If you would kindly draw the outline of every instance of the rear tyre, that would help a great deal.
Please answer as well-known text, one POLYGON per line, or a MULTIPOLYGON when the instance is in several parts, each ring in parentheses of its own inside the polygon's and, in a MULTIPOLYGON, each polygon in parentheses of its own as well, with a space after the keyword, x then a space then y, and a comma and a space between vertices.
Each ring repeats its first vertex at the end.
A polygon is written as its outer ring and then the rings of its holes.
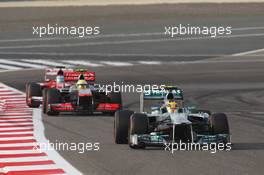
POLYGON ((135 112, 128 110, 120 110, 115 113, 114 124, 114 139, 116 144, 127 144, 128 142, 128 134, 129 122, 130 116, 135 112))
POLYGON ((41 97, 42 95, 41 86, 39 84, 35 83, 29 83, 27 84, 26 85, 26 102, 29 107, 34 108, 38 108, 40 105, 40 101, 33 100, 32 97, 41 97))
POLYGON ((209 118, 210 129, 212 134, 214 135, 217 134, 228 134, 230 133, 229 129, 229 125, 227 117, 224 113, 214 113, 216 114, 212 114, 209 118))
POLYGON ((107 95, 109 98, 111 103, 115 103, 120 105, 120 109, 122 109, 122 97, 121 92, 111 92, 107 95))
MULTIPOLYGON (((137 135, 146 134, 148 133, 149 123, 147 115, 139 113, 135 113, 130 117, 130 121, 129 134, 129 139, 131 138, 130 136, 134 135, 135 134, 137 135)), ((134 149, 140 149, 145 148, 145 147, 144 143, 138 143, 138 145, 133 145, 130 140, 129 142, 129 146, 134 149)))
POLYGON ((46 95, 46 105, 45 110, 46 108, 46 114, 50 116, 54 116, 59 115, 59 112, 57 111, 53 111, 50 107, 49 109, 49 104, 52 104, 61 103, 61 95, 60 93, 57 89, 53 88, 52 89, 48 89, 46 95))
POLYGON ((42 96, 42 110, 43 114, 46 114, 47 112, 47 106, 46 105, 47 101, 46 103, 47 95, 47 89, 45 89, 47 88, 43 89, 42 96))

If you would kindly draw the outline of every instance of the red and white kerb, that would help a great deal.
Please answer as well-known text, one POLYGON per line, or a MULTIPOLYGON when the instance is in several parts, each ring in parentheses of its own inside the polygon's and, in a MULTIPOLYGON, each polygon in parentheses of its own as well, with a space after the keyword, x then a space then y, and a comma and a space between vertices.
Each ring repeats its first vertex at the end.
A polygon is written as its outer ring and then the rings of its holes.
POLYGON ((56 165, 54 161, 49 159, 47 154, 36 147, 37 142, 34 136, 34 131, 32 113, 32 109, 28 108, 25 102, 25 95, 3 84, 0 84, 0 175, 37 175, 66 174, 64 170, 60 168, 56 165))

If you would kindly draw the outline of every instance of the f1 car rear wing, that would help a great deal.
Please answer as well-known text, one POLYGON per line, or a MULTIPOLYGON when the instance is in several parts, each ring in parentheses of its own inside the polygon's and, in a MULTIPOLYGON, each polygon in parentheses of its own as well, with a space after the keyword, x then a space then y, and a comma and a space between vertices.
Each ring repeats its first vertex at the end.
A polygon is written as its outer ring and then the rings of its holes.
MULTIPOLYGON (((83 69, 64 69, 63 71, 64 75, 64 79, 66 82, 77 81, 79 80, 80 75, 83 75, 85 80, 89 82, 94 82, 95 80, 95 72, 91 72, 83 69)), ((45 81, 48 81, 56 78, 58 71, 62 69, 60 68, 53 68, 51 69, 46 69, 45 76, 45 81)))
POLYGON ((80 75, 83 75, 85 80, 88 81, 93 81, 91 82, 95 81, 95 72, 91 72, 85 71, 87 72, 66 72, 64 73, 65 79, 65 81, 77 81, 79 79, 80 75))
POLYGON ((165 87, 161 89, 157 89, 147 90, 141 93, 140 98, 140 111, 143 112, 144 110, 144 101, 147 100, 165 100, 165 99, 169 93, 172 94, 174 99, 177 100, 183 100, 183 91, 179 88, 175 86, 163 86, 165 87))
POLYGON ((166 87, 166 85, 163 89, 147 90, 142 93, 144 100, 161 100, 165 98, 168 93, 172 93, 174 98, 177 100, 182 100, 183 98, 183 94, 182 90, 176 87, 166 87))

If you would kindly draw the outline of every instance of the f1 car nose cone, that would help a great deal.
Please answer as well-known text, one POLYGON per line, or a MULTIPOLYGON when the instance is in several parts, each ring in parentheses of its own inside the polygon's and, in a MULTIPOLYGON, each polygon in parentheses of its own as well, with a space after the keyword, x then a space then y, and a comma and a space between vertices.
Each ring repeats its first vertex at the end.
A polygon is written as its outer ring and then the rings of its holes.
POLYGON ((171 113, 170 115, 172 123, 177 125, 178 124, 191 124, 191 123, 188 119, 188 115, 185 113, 171 113))

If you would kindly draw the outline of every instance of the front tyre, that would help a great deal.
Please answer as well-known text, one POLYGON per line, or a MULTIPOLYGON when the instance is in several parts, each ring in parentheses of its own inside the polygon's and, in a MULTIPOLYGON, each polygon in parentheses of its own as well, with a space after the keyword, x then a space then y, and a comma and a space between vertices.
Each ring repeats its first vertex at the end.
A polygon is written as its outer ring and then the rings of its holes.
POLYGON ((224 113, 214 113, 216 114, 212 114, 209 118, 209 122, 211 133, 212 134, 214 135, 219 134, 230 134, 229 125, 227 117, 224 113))
POLYGON ((41 97, 42 95, 41 86, 39 84, 35 83, 29 83, 27 84, 26 85, 26 102, 29 107, 34 108, 38 108, 40 105, 40 101, 34 100, 33 97, 41 97))
POLYGON ((46 105, 45 110, 46 108, 46 114, 50 116, 54 116, 59 115, 59 112, 57 111, 52 110, 49 106, 51 104, 56 104, 61 103, 61 96, 60 92, 56 89, 54 88, 50 88, 52 89, 48 89, 46 95, 46 105))
POLYGON ((144 143, 139 143, 136 145, 133 144, 131 140, 131 137, 134 135, 139 135, 146 134, 148 133, 149 123, 147 115, 139 113, 134 113, 130 118, 129 136, 129 146, 134 149, 140 149, 145 148, 145 147, 144 143))
POLYGON ((127 144, 128 142, 128 134, 129 122, 130 116, 135 112, 128 110, 119 110, 121 111, 116 111, 114 121, 114 139, 116 144, 127 144))

